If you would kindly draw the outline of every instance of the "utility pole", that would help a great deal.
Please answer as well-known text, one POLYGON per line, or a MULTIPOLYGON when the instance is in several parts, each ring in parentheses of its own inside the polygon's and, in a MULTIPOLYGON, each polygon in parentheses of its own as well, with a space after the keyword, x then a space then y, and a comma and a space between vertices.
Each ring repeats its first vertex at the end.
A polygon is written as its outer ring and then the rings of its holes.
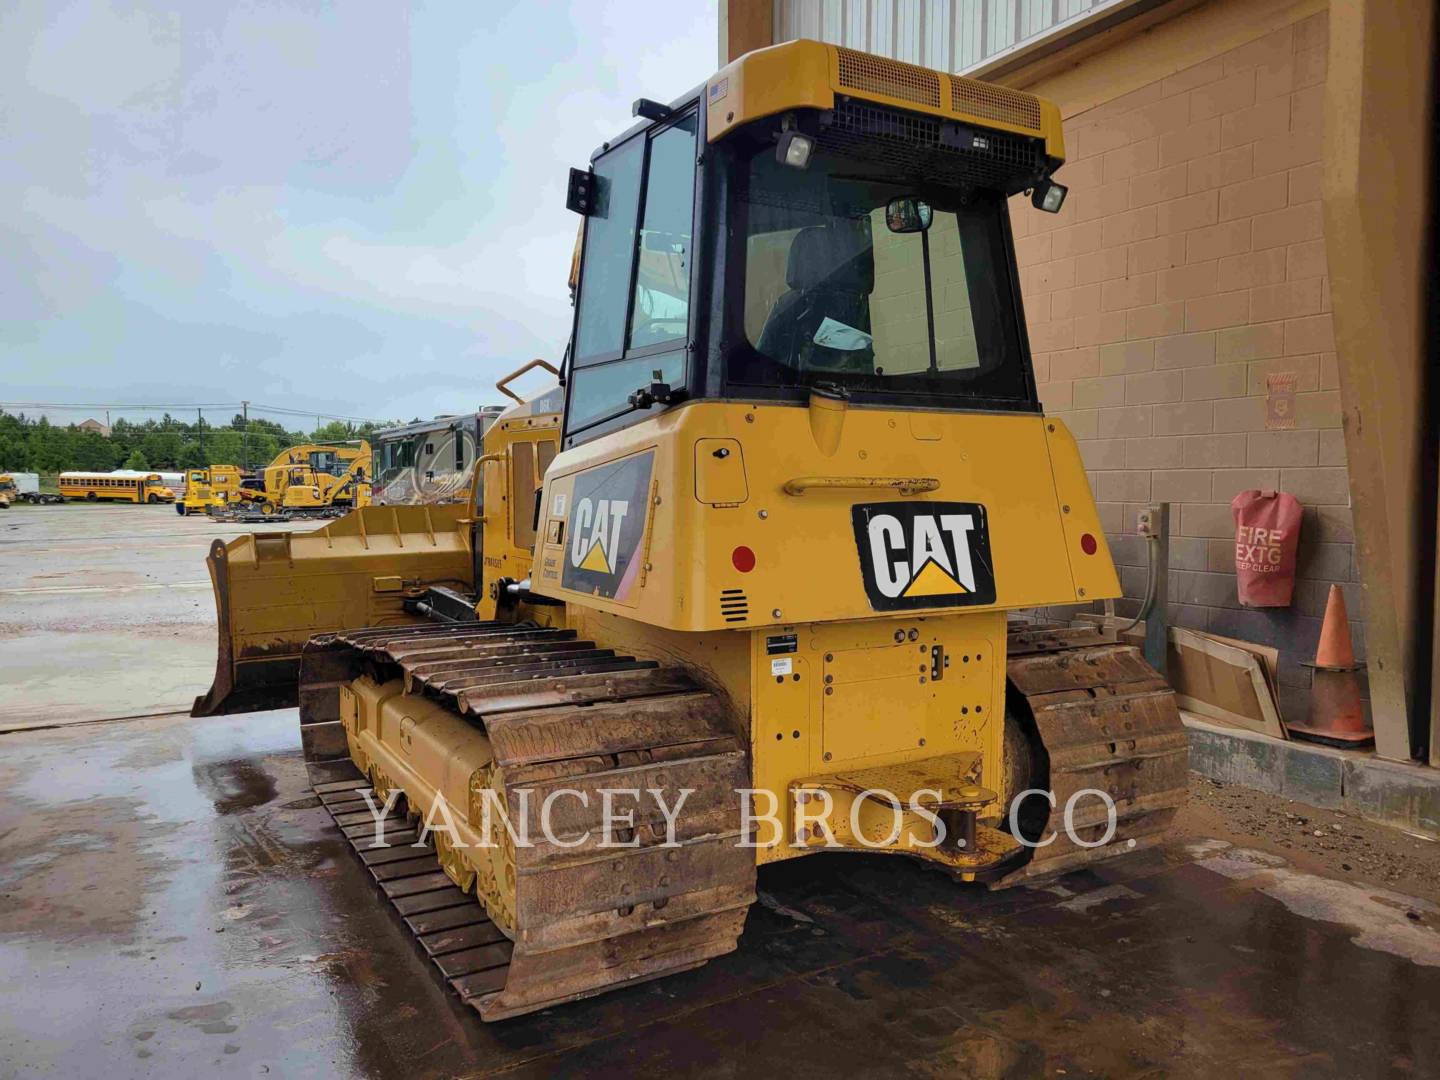
POLYGON ((242 438, 242 469, 248 472, 248 400, 242 400, 243 427, 242 438))
POLYGON ((202 462, 204 461, 203 424, 203 411, 197 408, 197 433, 199 456, 202 462))

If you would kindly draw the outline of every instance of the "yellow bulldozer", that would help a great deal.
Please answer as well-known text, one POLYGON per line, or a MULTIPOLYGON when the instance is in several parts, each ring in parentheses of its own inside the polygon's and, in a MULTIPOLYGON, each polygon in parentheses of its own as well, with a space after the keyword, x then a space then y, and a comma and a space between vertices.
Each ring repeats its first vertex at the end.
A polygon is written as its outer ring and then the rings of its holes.
POLYGON ((574 320, 560 388, 504 412, 489 429, 467 505, 368 507, 308 535, 260 533, 211 548, 221 639, 216 681, 195 714, 299 704, 301 742, 318 796, 421 949, 484 1020, 497 1020, 695 967, 736 947, 761 865, 833 850, 913 858, 964 881, 997 887, 1037 880, 1158 842, 1185 797, 1186 743, 1171 689, 1137 652, 1097 631, 1011 618, 1021 612, 1119 596, 1119 586, 1074 437, 1036 398, 1010 227, 1010 199, 1025 192, 1041 212, 1060 209, 1063 150, 1057 109, 1029 95, 808 40, 749 53, 673 104, 637 101, 638 122, 571 174, 568 204, 584 218, 574 320))
POLYGON ((353 445, 302 444, 282 450, 272 462, 261 471, 258 484, 242 484, 227 490, 227 501, 212 501, 206 508, 214 516, 245 520, 276 518, 335 517, 371 503, 372 455, 368 441, 360 440, 353 445))

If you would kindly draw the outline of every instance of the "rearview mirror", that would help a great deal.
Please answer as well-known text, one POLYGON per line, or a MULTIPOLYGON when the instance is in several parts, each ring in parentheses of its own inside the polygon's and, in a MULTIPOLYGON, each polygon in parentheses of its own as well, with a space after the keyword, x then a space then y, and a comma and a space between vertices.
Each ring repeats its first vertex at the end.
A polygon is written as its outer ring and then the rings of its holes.
POLYGON ((910 233, 927 231, 932 221, 932 209, 928 203, 909 197, 892 199, 886 206, 886 221, 888 229, 895 233, 910 233))

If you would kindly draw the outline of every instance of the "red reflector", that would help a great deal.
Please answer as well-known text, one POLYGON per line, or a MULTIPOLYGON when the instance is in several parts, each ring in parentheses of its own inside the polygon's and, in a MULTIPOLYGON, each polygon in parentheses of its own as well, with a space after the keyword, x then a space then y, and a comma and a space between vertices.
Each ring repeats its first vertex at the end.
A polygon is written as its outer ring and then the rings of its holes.
POLYGON ((732 552, 732 563, 736 570, 743 573, 747 573, 753 570, 756 564, 756 557, 753 551, 745 546, 738 546, 732 552))
POLYGON ((1098 545, 1095 537, 1092 534, 1086 533, 1080 537, 1080 545, 1083 552, 1087 555, 1094 555, 1098 549, 1098 545))

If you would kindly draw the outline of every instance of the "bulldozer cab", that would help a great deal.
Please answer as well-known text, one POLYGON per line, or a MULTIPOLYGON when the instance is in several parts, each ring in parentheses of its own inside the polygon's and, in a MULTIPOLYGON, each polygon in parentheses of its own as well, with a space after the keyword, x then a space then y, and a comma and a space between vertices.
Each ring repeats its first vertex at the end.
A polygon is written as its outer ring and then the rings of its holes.
POLYGON ((585 217, 564 438, 567 449, 697 398, 805 402, 812 391, 842 395, 854 404, 947 410, 1039 411, 1022 319, 1007 200, 1025 189, 1059 207, 1064 190, 1049 178, 1063 161, 1058 115, 1048 102, 993 86, 982 108, 969 82, 902 65, 876 82, 853 65, 851 52, 811 42, 795 42, 747 57, 674 105, 636 103, 647 119, 597 152, 588 170, 573 177, 570 205, 585 217), (787 94, 763 81, 781 74, 781 63, 805 89, 787 94))
POLYGON ((1031 95, 799 40, 745 56, 677 103, 636 102, 643 121, 597 151, 588 170, 572 172, 569 203, 584 219, 561 455, 547 478, 536 558, 541 591, 670 629, 709 630, 799 619, 867 618, 895 610, 1008 609, 1114 594, 1119 583, 1096 538, 1102 535, 1077 450, 1064 424, 1042 418, 1025 330, 1010 222, 1011 197, 1027 191, 1038 208, 1058 211, 1066 190, 1051 178, 1064 159, 1058 110, 1031 95), (802 588, 789 567, 822 567, 833 576, 827 589, 802 588), (679 554, 651 573, 644 552, 657 544, 679 554))

